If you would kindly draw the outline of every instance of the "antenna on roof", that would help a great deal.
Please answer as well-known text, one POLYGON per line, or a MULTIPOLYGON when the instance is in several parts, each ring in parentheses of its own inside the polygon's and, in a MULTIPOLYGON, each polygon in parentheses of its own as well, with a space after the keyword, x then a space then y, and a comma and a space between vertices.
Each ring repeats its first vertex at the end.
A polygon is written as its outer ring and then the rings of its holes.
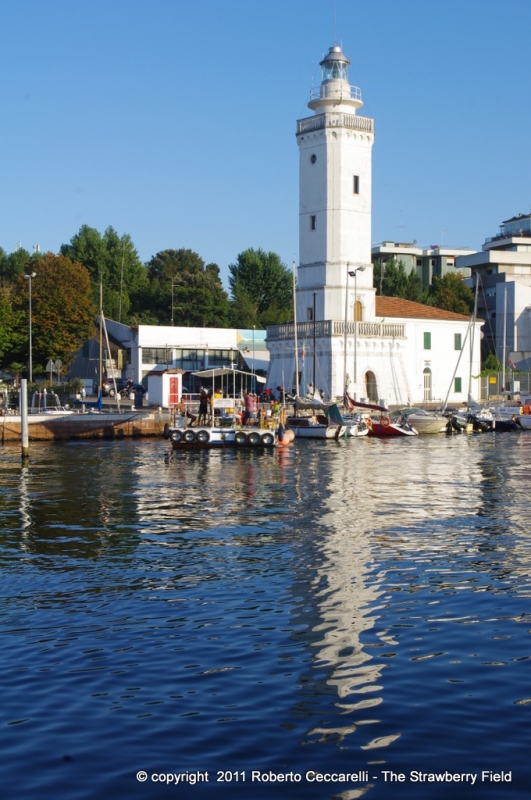
POLYGON ((334 0, 334 46, 336 45, 337 41, 337 0, 334 0))

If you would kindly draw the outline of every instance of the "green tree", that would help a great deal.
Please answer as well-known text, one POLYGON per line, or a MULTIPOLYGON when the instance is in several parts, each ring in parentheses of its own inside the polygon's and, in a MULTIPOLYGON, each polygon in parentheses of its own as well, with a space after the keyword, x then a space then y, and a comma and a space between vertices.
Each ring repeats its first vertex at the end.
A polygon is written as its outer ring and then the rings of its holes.
POLYGON ((22 346, 24 342, 28 337, 28 332, 22 333, 22 327, 27 319, 26 315, 23 311, 15 312, 12 302, 13 291, 11 287, 0 287, 0 364, 5 364, 6 360, 10 358, 10 354, 18 348, 22 346))
MULTIPOLYGON (((64 256, 46 252, 35 266, 36 276, 32 281, 32 336, 33 360, 36 370, 44 365, 49 358, 60 359, 66 367, 81 343, 92 335, 95 311, 91 297, 92 293, 89 274, 86 268, 64 256)), ((28 281, 21 275, 13 284, 12 307, 14 323, 12 345, 3 357, 3 361, 11 362, 15 360, 25 363, 28 357, 28 318, 29 312, 28 281)))
POLYGON ((194 251, 182 248, 178 250, 168 249, 157 253, 147 264, 147 273, 150 284, 150 296, 151 312, 156 313, 160 323, 169 324, 172 319, 172 304, 174 324, 195 327, 228 327, 230 323, 230 306, 227 295, 221 283, 218 266, 213 263, 205 265, 203 259, 194 251))
POLYGON ((233 317, 236 325, 248 325, 251 317, 251 306, 254 310, 254 324, 260 325, 280 323, 293 317, 292 293, 292 274, 276 253, 250 248, 238 254, 236 263, 229 265, 229 283, 233 308, 233 317), (245 311, 244 319, 237 317, 241 311, 245 311))
POLYGON ((4 283, 6 275, 6 267, 7 255, 5 251, 0 246, 0 283, 4 283))
POLYGON ((434 306, 443 309, 466 315, 470 314, 474 305, 474 295, 472 291, 466 284, 461 276, 456 273, 446 273, 443 277, 434 276, 430 292, 429 303, 434 306))
POLYGON ((7 286, 12 284, 18 277, 24 273, 28 265, 38 261, 41 257, 41 253, 30 254, 27 250, 20 248, 7 255, 0 247, 0 284, 7 286))
POLYGON ((252 299, 245 291, 241 290, 236 295, 231 305, 232 312, 231 316, 234 327, 238 327, 246 329, 250 329, 254 326, 260 328, 258 320, 258 315, 256 306, 252 299))
POLYGON ((112 227, 108 227, 104 233, 103 240, 105 247, 109 289, 112 291, 115 307, 110 315, 114 320, 123 321, 128 318, 135 305, 139 303, 142 295, 148 288, 148 281, 147 270, 141 262, 136 249, 129 234, 124 234, 120 237, 112 227))
POLYGON ((495 353, 491 352, 487 356, 483 363, 482 368, 482 374, 486 374, 494 372, 502 372, 502 363, 498 358, 495 353))
POLYGON ((78 233, 74 235, 69 244, 61 245, 61 254, 85 266, 89 273, 92 287, 93 302, 99 307, 100 279, 102 283, 103 307, 105 316, 124 323, 134 314, 135 306, 140 306, 143 293, 148 291, 147 273, 139 258, 137 251, 129 235, 125 233, 120 237, 110 225, 102 235, 94 228, 83 224, 78 233))
POLYGON ((376 262, 373 269, 373 284, 377 291, 376 293, 384 296, 397 297, 415 302, 426 303, 428 296, 428 292, 423 288, 421 279, 415 269, 407 274, 403 260, 397 261, 392 258, 383 264, 379 261, 376 262))

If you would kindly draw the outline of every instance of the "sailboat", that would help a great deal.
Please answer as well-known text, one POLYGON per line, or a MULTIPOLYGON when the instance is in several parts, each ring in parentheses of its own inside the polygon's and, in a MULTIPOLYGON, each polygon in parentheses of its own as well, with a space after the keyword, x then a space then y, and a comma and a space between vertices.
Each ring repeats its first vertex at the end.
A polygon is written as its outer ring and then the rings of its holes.
POLYGON ((294 431, 297 438, 332 439, 336 440, 347 433, 347 426, 336 403, 327 404, 315 396, 311 399, 303 399, 296 396, 294 403, 294 414, 286 418, 286 423, 289 428, 294 431), (307 413, 297 414, 298 410, 307 413))

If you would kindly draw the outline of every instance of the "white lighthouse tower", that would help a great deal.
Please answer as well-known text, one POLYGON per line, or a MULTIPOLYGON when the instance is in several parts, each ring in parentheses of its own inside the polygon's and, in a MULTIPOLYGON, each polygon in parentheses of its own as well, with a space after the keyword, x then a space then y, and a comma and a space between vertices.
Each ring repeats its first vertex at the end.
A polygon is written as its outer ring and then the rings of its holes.
POLYGON ((297 121, 297 139, 300 155, 299 257, 297 315, 300 321, 313 318, 313 294, 315 293, 316 320, 342 320, 347 310, 347 321, 367 319, 374 315, 374 297, 371 260, 372 147, 374 139, 374 124, 372 119, 356 114, 363 105, 360 88, 349 85, 348 72, 350 62, 338 46, 333 46, 321 63, 322 79, 320 86, 312 91, 309 106, 316 115, 297 121), (351 291, 356 290, 357 314, 351 291), (348 275, 356 270, 355 279, 348 275))
POLYGON ((326 400, 342 400, 345 388, 357 400, 401 405, 449 397, 450 403, 462 400, 464 380, 455 371, 457 347, 463 375, 479 373, 479 321, 473 355, 463 345, 468 335, 469 317, 395 297, 375 296, 371 258, 371 221, 373 120, 357 113, 362 106, 361 90, 350 85, 348 77, 349 61, 336 44, 321 62, 322 82, 312 93, 308 105, 314 115, 297 121, 297 141, 300 161, 299 238, 300 247, 296 297, 297 324, 270 326, 267 331, 267 345, 270 355, 268 386, 274 390, 281 384, 289 389, 298 386, 302 396, 316 387, 323 390, 326 400))

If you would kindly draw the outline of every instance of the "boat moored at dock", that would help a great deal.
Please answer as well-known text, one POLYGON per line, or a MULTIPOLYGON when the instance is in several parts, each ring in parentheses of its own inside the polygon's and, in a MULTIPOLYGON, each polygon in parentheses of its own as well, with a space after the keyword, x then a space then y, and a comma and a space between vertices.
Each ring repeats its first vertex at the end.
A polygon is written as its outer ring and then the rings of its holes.
POLYGON ((234 448, 270 448, 277 445, 277 431, 257 428, 219 427, 212 426, 182 427, 168 426, 165 430, 165 435, 171 442, 173 448, 178 450, 185 449, 205 449, 229 447, 234 448))
POLYGON ((374 437, 407 436, 418 436, 418 431, 403 418, 392 421, 387 414, 383 414, 379 417, 372 417, 369 426, 369 436, 374 437))

